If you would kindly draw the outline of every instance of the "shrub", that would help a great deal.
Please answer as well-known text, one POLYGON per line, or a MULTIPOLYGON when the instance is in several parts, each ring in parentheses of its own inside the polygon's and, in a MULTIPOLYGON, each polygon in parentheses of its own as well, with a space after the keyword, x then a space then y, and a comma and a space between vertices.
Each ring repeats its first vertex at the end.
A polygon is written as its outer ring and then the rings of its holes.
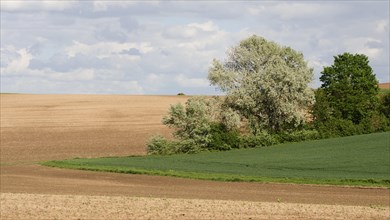
POLYGON ((239 133, 236 131, 229 131, 224 125, 220 124, 214 124, 211 126, 210 135, 211 137, 208 145, 208 149, 211 150, 229 150, 233 148, 239 148, 240 146, 240 140, 239 133))
POLYGON ((384 115, 380 113, 374 113, 370 118, 366 118, 361 122, 361 126, 363 130, 364 133, 371 133, 376 132, 385 131, 389 130, 389 119, 384 115))
POLYGON ((160 135, 158 135, 150 138, 147 142, 147 150, 148 154, 173 154, 177 152, 176 147, 173 141, 171 141, 160 135))
POLYGON ((172 105, 169 110, 168 114, 163 119, 163 123, 169 127, 174 129, 173 135, 176 139, 175 144, 170 147, 174 147, 176 152, 181 153, 193 153, 205 150, 228 150, 232 148, 238 148, 239 144, 239 135, 237 131, 240 126, 240 116, 233 110, 223 105, 223 100, 219 97, 190 97, 184 105, 180 104, 172 105))
POLYGON ((290 142, 298 142, 310 140, 315 140, 320 138, 320 135, 318 131, 316 130, 297 130, 299 131, 282 132, 276 135, 281 143, 290 142))
POLYGON ((181 92, 176 95, 180 96, 185 96, 185 94, 181 92))
POLYGON ((176 149, 176 153, 181 153, 188 154, 197 153, 201 151, 202 151, 202 146, 198 144, 195 140, 190 139, 187 139, 183 140, 175 141, 175 144, 173 145, 176 149))
POLYGON ((317 129, 320 134, 321 139, 322 138, 337 137, 341 137, 355 135, 363 134, 364 130, 362 126, 358 124, 354 124, 353 122, 349 120, 333 118, 323 123, 319 123, 317 126, 317 129))
POLYGON ((274 145, 279 143, 279 140, 273 136, 266 132, 261 132, 263 133, 259 133, 256 135, 242 136, 240 142, 240 148, 249 148, 262 147, 274 145))
POLYGON ((380 100, 381 108, 380 110, 382 114, 384 114, 389 120, 390 118, 390 92, 389 90, 386 94, 382 95, 381 96, 380 100))
POLYGON ((166 155, 182 153, 197 153, 201 151, 201 146, 191 139, 181 140, 169 140, 164 137, 160 135, 158 135, 150 138, 147 142, 147 150, 148 154, 153 155, 166 155))

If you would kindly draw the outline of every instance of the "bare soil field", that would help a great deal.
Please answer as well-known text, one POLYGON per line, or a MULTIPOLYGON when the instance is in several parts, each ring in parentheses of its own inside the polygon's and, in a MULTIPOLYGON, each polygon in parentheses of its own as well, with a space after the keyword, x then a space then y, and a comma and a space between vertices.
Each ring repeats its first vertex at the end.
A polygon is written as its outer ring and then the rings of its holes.
POLYGON ((381 83, 377 85, 380 86, 378 87, 382 89, 386 89, 390 90, 390 83, 381 83))
POLYGON ((95 196, 61 195, 23 194, 15 194, 5 193, 1 195, 1 210, 4 218, 34 219, 38 219, 43 217, 53 219, 63 218, 70 219, 127 219, 130 215, 132 219, 286 219, 286 215, 291 219, 387 219, 389 209, 380 206, 374 207, 327 205, 301 204, 287 203, 280 202, 278 203, 218 200, 149 198, 114 196, 95 196), (16 209, 17 213, 11 214, 16 209), (50 212, 46 209, 50 206, 50 212))
POLYGON ((78 218, 151 218, 155 219, 168 218, 225 218, 235 219, 240 218, 322 218, 339 218, 343 219, 358 218, 384 219, 390 216, 390 189, 282 184, 238 183, 216 182, 164 177, 92 172, 43 167, 35 164, 40 161, 81 157, 141 155, 145 154, 145 141, 154 134, 169 135, 169 130, 161 124, 161 118, 167 111, 170 104, 187 101, 185 96, 136 96, 102 95, 39 95, 1 94, 0 182, 1 202, 0 219, 51 218, 57 219, 78 218))

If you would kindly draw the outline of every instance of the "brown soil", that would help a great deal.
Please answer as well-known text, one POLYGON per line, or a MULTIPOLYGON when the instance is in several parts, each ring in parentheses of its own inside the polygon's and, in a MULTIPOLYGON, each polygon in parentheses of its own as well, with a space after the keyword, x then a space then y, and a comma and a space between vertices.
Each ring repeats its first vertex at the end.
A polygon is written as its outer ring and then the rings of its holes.
MULTIPOLYGON (((38 217, 53 218, 92 218, 110 213, 100 207, 125 199, 129 203, 137 203, 141 205, 149 199, 124 198, 116 196, 178 198, 185 200, 172 199, 168 204, 175 204, 170 210, 186 210, 185 216, 175 216, 182 218, 212 218, 214 209, 200 208, 192 212, 186 208, 191 202, 209 204, 211 200, 230 200, 216 202, 224 203, 225 211, 215 211, 223 213, 242 213, 246 203, 236 200, 260 202, 266 207, 271 206, 270 213, 264 210, 249 212, 266 218, 274 210, 282 210, 279 206, 286 207, 275 218, 307 216, 298 211, 290 212, 288 207, 301 207, 310 213, 311 207, 317 207, 319 211, 310 217, 319 216, 326 213, 329 218, 341 216, 356 218, 348 211, 350 206, 367 206, 365 207, 356 207, 350 210, 365 210, 369 207, 379 207, 378 209, 370 208, 379 215, 363 215, 369 217, 380 218, 390 205, 390 190, 344 187, 283 184, 237 183, 216 182, 164 177, 92 172, 60 169, 44 167, 34 164, 38 161, 79 157, 120 156, 138 154, 145 154, 145 140, 157 132, 168 136, 169 131, 160 123, 170 104, 185 102, 186 97, 176 96, 115 96, 93 95, 9 95, 1 94, 1 126, 0 165, 1 218, 34 218, 38 217), (91 209, 82 205, 83 200, 94 201, 96 209, 91 209), (92 211, 87 215, 83 215, 74 210, 79 206, 92 211), (32 207, 30 201, 48 201, 32 207), (12 208, 21 208, 12 216, 8 211, 12 208), (72 211, 55 211, 55 207, 68 208, 72 211), (302 204, 323 204, 318 206, 302 204), (282 200, 282 204, 274 203, 282 200)), ((167 205, 161 200, 152 199, 148 202, 156 205, 158 210, 167 205)), ((131 209, 134 217, 142 217, 143 209, 131 209)), ((129 216, 125 208, 118 212, 117 217, 129 216)), ((157 211, 150 215, 155 219, 166 215, 157 211)), ((246 216, 236 215, 231 215, 231 218, 246 218, 246 216)))
POLYGON ((380 86, 378 87, 382 89, 386 89, 390 90, 390 83, 381 83, 377 85, 380 86))
POLYGON ((4 219, 11 219, 15 218, 24 219, 41 219, 44 212, 45 218, 54 219, 168 219, 286 219, 286 215, 291 219, 386 219, 390 210, 388 207, 376 206, 367 207, 328 205, 297 204, 278 202, 280 203, 216 200, 183 199, 149 198, 114 196, 95 196, 61 195, 21 194, 15 194, 5 193, 0 196, 1 202, 1 212, 4 219), (47 207, 51 207, 48 213, 47 207))

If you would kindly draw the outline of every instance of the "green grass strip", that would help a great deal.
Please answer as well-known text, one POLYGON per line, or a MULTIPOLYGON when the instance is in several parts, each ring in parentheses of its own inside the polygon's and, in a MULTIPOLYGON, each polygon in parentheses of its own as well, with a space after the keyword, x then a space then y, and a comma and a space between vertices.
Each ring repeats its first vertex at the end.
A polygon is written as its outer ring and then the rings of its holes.
POLYGON ((157 175, 207 180, 226 181, 264 182, 285 183, 339 185, 379 187, 390 187, 390 132, 348 137, 285 144, 264 148, 234 150, 225 152, 207 152, 190 155, 186 154, 165 156, 141 156, 98 158, 85 159, 81 158, 69 160, 43 162, 43 165, 55 167, 86 170, 122 173, 157 175))

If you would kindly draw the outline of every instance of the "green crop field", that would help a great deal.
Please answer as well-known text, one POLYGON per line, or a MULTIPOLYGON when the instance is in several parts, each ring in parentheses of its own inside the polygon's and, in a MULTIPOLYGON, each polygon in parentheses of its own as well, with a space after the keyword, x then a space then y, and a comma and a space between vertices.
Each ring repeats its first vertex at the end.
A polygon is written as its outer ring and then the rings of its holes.
POLYGON ((265 148, 245 149, 222 152, 207 152, 189 155, 153 156, 139 156, 85 159, 76 159, 44 162, 43 165, 65 168, 125 173, 160 175, 212 180, 231 181, 285 182, 294 183, 375 186, 390 187, 390 132, 338 138, 328 139, 297 143, 283 144, 265 148))

